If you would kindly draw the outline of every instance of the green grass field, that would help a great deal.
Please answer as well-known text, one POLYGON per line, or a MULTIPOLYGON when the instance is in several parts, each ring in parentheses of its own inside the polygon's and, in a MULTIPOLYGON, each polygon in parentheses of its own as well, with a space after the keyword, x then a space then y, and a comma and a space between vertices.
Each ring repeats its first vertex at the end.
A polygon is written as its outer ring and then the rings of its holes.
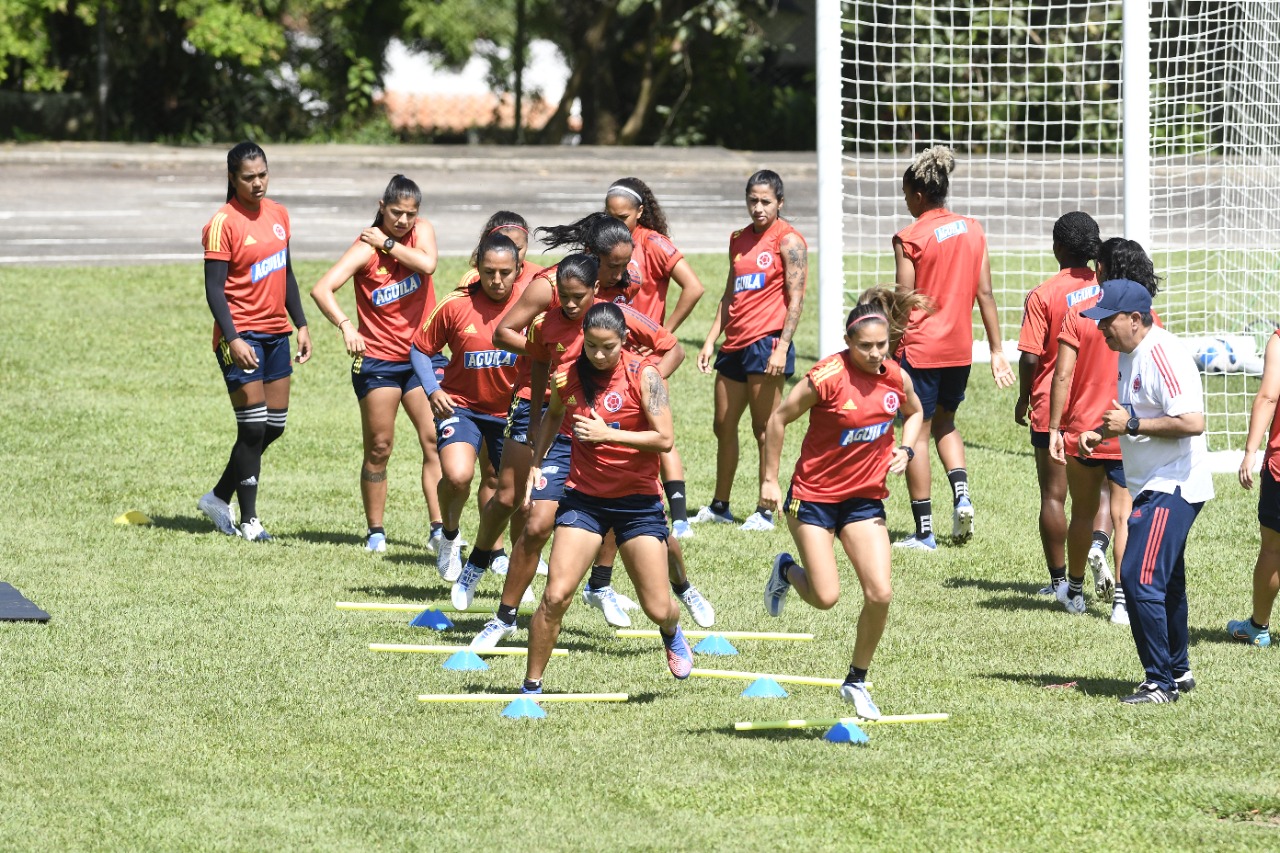
MULTIPOLYGON (((1257 536, 1253 497, 1222 475, 1188 551, 1195 691, 1175 706, 1128 708, 1116 703, 1142 676, 1131 639, 1095 602, 1081 619, 1034 595, 1044 573, 1035 526, 1037 498, 1026 434, 1012 422, 1013 391, 997 392, 980 366, 961 414, 978 514, 975 542, 929 555, 895 555, 895 602, 871 676, 884 713, 949 712, 947 724, 870 728, 867 748, 824 743, 821 729, 754 735, 734 734, 734 721, 844 715, 833 690, 798 686, 783 700, 740 699, 741 683, 669 677, 658 641, 615 640, 595 610, 571 608, 560 642, 575 654, 551 661, 549 691, 627 691, 638 700, 624 705, 549 705, 545 721, 502 720, 499 706, 420 706, 416 693, 516 689, 523 661, 495 658, 488 673, 449 674, 438 657, 370 654, 368 642, 467 642, 486 617, 462 615, 445 635, 408 627, 406 616, 335 612, 336 600, 447 601, 448 591, 424 553, 426 519, 417 485, 418 456, 405 419, 391 467, 387 555, 375 559, 362 551, 359 420, 340 337, 309 304, 317 355, 296 372, 288 434, 265 457, 259 508, 277 542, 259 547, 213 534, 194 504, 218 476, 233 436, 233 420, 209 348, 210 323, 196 266, 107 269, 0 269, 2 483, 0 490, 1 575, 55 616, 48 625, 0 623, 0 848, 706 850, 1272 848, 1280 844, 1280 791, 1274 749, 1280 730, 1270 696, 1280 656, 1227 643, 1223 624, 1246 613, 1257 536), (132 508, 152 516, 152 527, 116 527, 111 519, 132 508)), ((841 677, 846 669, 860 597, 851 572, 841 604, 823 614, 792 600, 781 620, 763 616, 760 593, 771 558, 790 537, 701 527, 686 548, 692 579, 715 604, 721 629, 813 631, 813 644, 738 643, 738 658, 703 658, 699 665, 841 677)), ((671 385, 693 511, 711 496, 711 381, 691 364, 714 305, 711 295, 680 334, 691 356, 671 385)), ((740 517, 754 505, 755 453, 745 453, 733 500, 740 517)), ((891 484, 890 529, 901 535, 911 524, 901 480, 891 484)), ((816 353, 817 307, 809 308, 798 348, 806 370, 816 353)), ((713 292, 724 278, 722 258, 694 258, 713 292)), ((487 578, 478 600, 494 601, 499 583, 487 578)), ((452 283, 462 268, 450 259, 439 280, 452 283)), ((324 268, 299 265, 305 288, 324 268)), ((789 437, 784 472, 798 447, 799 428, 789 437)))

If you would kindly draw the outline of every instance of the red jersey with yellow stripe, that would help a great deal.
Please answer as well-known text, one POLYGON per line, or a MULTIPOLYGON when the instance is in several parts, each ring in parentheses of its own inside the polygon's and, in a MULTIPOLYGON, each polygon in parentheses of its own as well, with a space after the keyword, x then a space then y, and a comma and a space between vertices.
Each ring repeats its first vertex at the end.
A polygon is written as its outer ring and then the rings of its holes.
POLYGON ((520 291, 514 289, 504 302, 496 302, 489 298, 477 283, 472 289, 456 289, 444 297, 422 324, 411 343, 427 355, 439 354, 447 345, 451 356, 440 384, 456 404, 479 414, 505 417, 509 408, 516 378, 516 355, 493 346, 493 334, 501 318, 519 297, 520 291))
MULTIPOLYGON (((1263 464, 1268 467, 1273 477, 1280 481, 1280 417, 1273 416, 1270 428, 1269 435, 1263 458, 1263 464)), ((1280 330, 1276 330, 1275 336, 1280 337, 1280 330)))
MULTIPOLYGON (((653 429, 645 413, 642 395, 643 370, 647 366, 654 366, 652 360, 623 349, 618 363, 610 373, 597 379, 598 390, 593 404, 588 401, 575 365, 570 361, 555 376, 556 387, 565 408, 564 423, 569 429, 561 431, 572 435, 573 415, 589 417, 593 411, 614 428, 629 431, 645 431, 653 429)), ((590 496, 608 498, 636 495, 661 496, 659 454, 607 442, 583 442, 574 437, 567 486, 590 496)))
MULTIPOLYGON (((221 207, 203 229, 202 238, 205 260, 228 261, 229 270, 225 291, 232 319, 238 332, 250 331, 271 334, 285 334, 291 331, 285 304, 290 222, 287 210, 281 205, 264 197, 257 211, 249 211, 234 197, 221 207)), ((213 345, 216 350, 223 333, 214 322, 213 345)))
POLYGON ((884 362, 879 374, 870 374, 856 367, 847 349, 819 361, 806 375, 819 399, 809 411, 809 424, 791 480, 791 495, 800 500, 834 503, 853 498, 884 500, 888 495, 886 480, 889 463, 895 448, 894 421, 905 393, 899 364, 890 360, 884 362))
POLYGON ((1047 432, 1049 422, 1049 400, 1058 351, 1058 335, 1061 330, 1064 318, 1072 306, 1099 293, 1099 286, 1092 270, 1086 267, 1065 269, 1032 290, 1026 298, 1018 346, 1019 350, 1039 357, 1033 373, 1030 400, 1030 423, 1032 431, 1047 432))
POLYGON ((683 259, 683 255, 666 236, 656 231, 638 225, 631 233, 634 246, 632 258, 628 266, 628 273, 636 289, 630 303, 633 308, 660 323, 665 319, 666 299, 672 273, 676 265, 683 259))
POLYGON ((783 238, 790 234, 803 238, 788 222, 780 218, 763 232, 757 234, 751 226, 733 233, 729 247, 733 293, 723 327, 725 341, 721 349, 727 352, 741 350, 764 337, 783 328, 790 300, 786 287, 785 274, 780 245, 783 238))
MULTIPOLYGON (((418 326, 434 307, 435 299, 432 277, 422 275, 405 267, 389 254, 377 248, 354 277, 357 313, 360 333, 366 342, 365 355, 372 358, 397 362, 408 362, 411 341, 418 326)), ((401 242, 409 248, 417 247, 419 238, 419 225, 415 226, 401 242)))
POLYGON ((929 298, 934 309, 933 314, 918 308, 912 312, 898 351, 913 367, 934 368, 970 365, 972 361, 972 314, 977 295, 986 245, 984 230, 976 220, 939 208, 924 213, 912 224, 898 233, 894 239, 901 241, 905 257, 915 266, 915 291, 929 298))

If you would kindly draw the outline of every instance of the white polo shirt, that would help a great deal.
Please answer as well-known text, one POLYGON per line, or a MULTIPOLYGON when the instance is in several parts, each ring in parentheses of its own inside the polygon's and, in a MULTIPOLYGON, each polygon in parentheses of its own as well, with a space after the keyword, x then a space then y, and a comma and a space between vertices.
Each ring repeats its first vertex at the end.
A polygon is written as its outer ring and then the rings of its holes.
MULTIPOLYGON (((1191 355, 1177 337, 1161 327, 1153 326, 1132 353, 1119 353, 1118 402, 1134 416, 1143 419, 1204 412, 1202 379, 1191 355)), ((1206 465, 1207 447, 1205 435, 1180 438, 1163 438, 1144 435, 1119 437, 1128 490, 1135 496, 1146 490, 1169 493, 1180 487, 1187 503, 1201 503, 1214 497, 1213 478, 1206 465)))

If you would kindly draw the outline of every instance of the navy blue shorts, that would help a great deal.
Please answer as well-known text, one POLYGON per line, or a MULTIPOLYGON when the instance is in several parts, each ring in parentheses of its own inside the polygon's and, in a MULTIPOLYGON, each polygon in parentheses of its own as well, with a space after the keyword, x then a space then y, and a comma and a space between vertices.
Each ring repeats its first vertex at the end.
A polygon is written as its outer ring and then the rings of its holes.
POLYGON ((543 461, 539 478, 535 483, 531 495, 532 501, 561 501, 565 492, 564 486, 571 466, 572 440, 567 436, 558 433, 543 461))
POLYGON ((915 391, 922 405, 923 415, 926 420, 932 419, 938 406, 953 412, 957 411, 961 402, 965 399, 965 393, 971 370, 971 365, 937 368, 917 368, 910 365, 904 357, 899 363, 911 378, 915 391))
POLYGON ((1265 463, 1262 468, 1259 480, 1259 494, 1258 517, 1260 525, 1280 534, 1280 487, 1265 463))
MULTIPOLYGON (((520 443, 528 443, 537 437, 529 435, 529 427, 531 411, 531 404, 529 400, 514 396, 508 413, 505 437, 520 443)), ((544 403, 541 416, 545 417, 547 407, 544 403)))
POLYGON ((1048 431, 1037 431, 1032 428, 1030 431, 1030 442, 1033 448, 1044 449, 1048 449, 1050 445, 1050 436, 1048 431))
MULTIPOLYGON (((388 387, 398 388, 403 396, 415 388, 421 388, 422 384, 409 361, 401 362, 377 359, 365 356, 356 356, 352 363, 352 385, 358 399, 363 399, 372 389, 388 387)), ((439 356, 432 356, 432 363, 436 366, 437 382, 440 378, 447 360, 439 356)))
MULTIPOLYGON (((714 369, 728 380, 745 383, 750 374, 765 374, 768 361, 780 340, 780 332, 773 332, 742 349, 730 352, 720 350, 714 364, 714 369)), ((787 378, 793 375, 795 363, 795 348, 793 342, 788 347, 784 374, 787 378)))
POLYGON ((793 497, 790 486, 783 505, 784 512, 802 523, 819 527, 839 533, 846 525, 874 518, 885 519, 886 515, 883 502, 877 499, 859 498, 849 498, 839 502, 819 502, 802 500, 793 497))
POLYGON ((468 443, 479 456, 482 441, 487 448, 490 462, 496 470, 500 465, 503 437, 506 421, 500 417, 478 414, 461 407, 455 407, 453 415, 436 421, 438 451, 442 451, 451 444, 461 442, 468 443))
POLYGON ((556 525, 587 530, 603 537, 612 528, 618 545, 641 536, 649 536, 665 542, 668 535, 667 521, 661 498, 657 495, 633 495, 615 498, 599 498, 569 489, 561 500, 556 515, 556 525))
POLYGON ((1094 468, 1103 467, 1107 478, 1121 488, 1127 488, 1126 479, 1122 460, 1102 459, 1079 457, 1074 457, 1079 463, 1086 467, 1094 468))
POLYGON ((267 334, 249 331, 241 333, 240 338, 251 347, 257 357, 258 367, 250 372, 236 366, 231 356, 229 344, 223 339, 214 353, 229 391, 233 391, 245 384, 256 382, 269 382, 288 377, 292 374, 292 364, 290 350, 290 334, 267 334))

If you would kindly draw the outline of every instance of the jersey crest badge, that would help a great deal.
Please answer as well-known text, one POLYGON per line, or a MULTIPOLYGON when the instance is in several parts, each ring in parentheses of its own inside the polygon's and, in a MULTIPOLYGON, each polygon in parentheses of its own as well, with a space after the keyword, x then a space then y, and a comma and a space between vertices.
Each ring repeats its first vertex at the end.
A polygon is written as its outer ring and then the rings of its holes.
POLYGON ((773 264, 773 254, 768 251, 761 251, 757 256, 756 260, 757 266, 761 269, 769 269, 773 264))
POLYGON ((245 239, 242 245, 247 246, 256 245, 257 242, 252 235, 246 235, 245 239))
POLYGON ((1142 386, 1141 383, 1141 376, 1135 376, 1133 380, 1132 386, 1134 391, 1140 391, 1142 386))
POLYGON ((900 405, 900 399, 897 393, 893 391, 887 391, 884 396, 883 401, 886 411, 891 414, 897 412, 900 405))
POLYGON ((857 409, 857 406, 852 399, 848 399, 842 407, 841 411, 852 411, 857 409))
POLYGON ((622 408, 623 400, 622 395, 615 391, 611 391, 604 397, 603 404, 605 409, 611 413, 616 413, 622 408))
POLYGON ((286 235, 284 227, 279 223, 274 223, 272 230, 276 237, 282 241, 286 239, 286 235))

